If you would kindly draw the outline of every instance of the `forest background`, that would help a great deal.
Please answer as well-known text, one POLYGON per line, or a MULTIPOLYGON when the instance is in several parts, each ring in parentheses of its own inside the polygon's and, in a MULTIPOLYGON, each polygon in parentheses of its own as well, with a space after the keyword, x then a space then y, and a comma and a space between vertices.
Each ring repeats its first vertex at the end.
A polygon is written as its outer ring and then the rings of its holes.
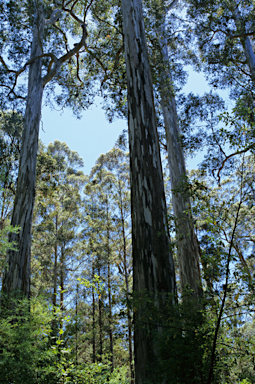
MULTIPOLYGON (((144 1, 142 14, 140 1, 110 1, 28 1, 1 1, 1 58, 0 76, 1 96, 0 158, 1 172, 1 259, 0 382, 5 383, 188 383, 255 383, 254 321, 254 88, 255 78, 254 31, 254 1, 189 0, 180 5, 177 1, 144 1), (95 98, 102 101, 107 119, 119 130, 119 117, 123 119, 119 134, 125 127, 129 116, 129 137, 124 131, 108 151, 100 156, 101 134, 93 144, 91 136, 96 127, 85 118, 95 98), (63 141, 60 135, 37 147, 37 137, 40 126, 42 138, 56 125, 69 131, 69 139, 63 141), (187 67, 200 72, 204 94, 197 95, 198 84, 185 85, 187 67), (41 116, 41 103, 63 111, 66 127, 50 111, 45 124, 41 116), (183 151, 186 159, 198 155, 202 162, 198 169, 186 173, 183 151), (66 119, 66 113, 85 117, 78 122, 83 126, 76 131, 74 120, 66 119), (75 151, 72 143, 78 138, 86 153, 75 151), (96 162, 91 160, 93 147, 99 150, 96 162), (84 174, 83 162, 91 164, 84 174), (163 164, 163 181, 160 156, 163 164)), ((104 132, 108 139, 110 127, 104 132)))

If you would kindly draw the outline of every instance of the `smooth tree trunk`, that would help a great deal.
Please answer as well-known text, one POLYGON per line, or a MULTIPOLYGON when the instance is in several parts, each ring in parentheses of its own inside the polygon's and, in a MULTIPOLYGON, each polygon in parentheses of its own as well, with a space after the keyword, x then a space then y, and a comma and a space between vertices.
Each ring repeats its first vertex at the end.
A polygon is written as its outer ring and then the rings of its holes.
POLYGON ((55 235, 54 254, 54 261, 53 280, 53 294, 52 298, 53 308, 55 311, 57 300, 57 283, 58 265, 58 238, 57 240, 58 234, 58 215, 56 215, 55 222, 55 235))
POLYGON ((61 250, 60 267, 60 309, 63 313, 64 309, 64 287, 65 289, 64 283, 64 279, 65 261, 65 256, 64 247, 62 247, 61 250))
MULTIPOLYGON (((8 251, 3 279, 2 291, 9 297, 11 293, 21 293, 22 296, 29 297, 30 293, 31 236, 32 218, 34 205, 35 195, 36 161, 38 145, 38 139, 43 91, 43 85, 41 73, 42 65, 42 60, 38 59, 30 64, 29 69, 28 91, 21 148, 19 169, 16 193, 11 224, 13 226, 19 226, 20 230, 18 234, 12 233, 9 238, 9 242, 16 241, 18 251, 12 250, 8 251)), ((42 6, 39 6, 35 18, 35 25, 33 33, 33 38, 31 50, 31 59, 43 54, 42 48, 43 34, 45 21, 42 6)))
POLYGON ((53 292, 52 296, 53 314, 54 316, 52 322, 52 332, 53 336, 56 336, 57 332, 57 321, 56 317, 57 295, 57 285, 58 265, 58 215, 56 215, 55 220, 55 235, 54 254, 54 260, 53 279, 53 292))
POLYGON ((175 224, 177 240, 177 251, 180 279, 181 291, 184 298, 187 292, 188 296, 185 297, 195 297, 198 301, 201 296, 202 292, 201 278, 199 260, 200 260, 199 249, 195 233, 191 210, 191 206, 187 186, 187 175, 177 116, 175 98, 172 89, 172 81, 171 74, 169 70, 169 60, 167 42, 165 36, 165 26, 163 21, 161 33, 162 37, 160 42, 163 64, 162 68, 160 89, 161 105, 163 113, 167 144, 168 161, 172 193, 172 202, 175 219, 175 224))
POLYGON ((29 66, 29 71, 28 90, 20 156, 18 178, 11 225, 15 226, 19 226, 20 230, 18 234, 10 233, 9 242, 15 241, 17 251, 9 250, 7 255, 2 287, 2 291, 9 298, 11 294, 18 293, 23 297, 29 297, 30 293, 31 253, 31 234, 33 210, 35 197, 36 162, 37 158, 39 129, 41 114, 42 99, 44 86, 53 79, 60 69, 62 64, 78 53, 80 49, 84 46, 87 36, 86 24, 81 20, 75 17, 79 22, 82 28, 82 37, 79 43, 75 44, 73 49, 70 50, 60 58, 54 57, 54 64, 50 66, 47 74, 42 79, 42 55, 49 56, 43 52, 43 41, 44 27, 54 24, 58 19, 61 11, 56 9, 53 11, 50 19, 46 20, 44 16, 44 5, 43 0, 38 0, 35 5, 35 12, 33 36, 30 59, 27 63, 29 66))
MULTIPOLYGON (((112 312, 112 299, 111 278, 111 267, 110 258, 111 254, 110 247, 110 241, 109 220, 109 210, 107 206, 107 272, 108 276, 107 277, 108 281, 107 286, 108 284, 108 295, 109 315, 109 330, 110 350, 111 371, 112 373, 113 371, 114 362, 113 349, 113 333, 112 312)), ((108 203, 108 197, 107 199, 107 205, 108 203)))
MULTIPOLYGON (((99 333, 99 351, 100 361, 101 361, 103 353, 103 332, 102 315, 102 307, 101 292, 99 282, 98 283, 98 311, 99 333)), ((100 281, 101 273, 100 275, 101 271, 99 267, 98 272, 99 279, 100 281)))
MULTIPOLYGON (((153 89, 145 36, 141 0, 122 0, 124 40, 128 93, 128 113, 131 183, 131 205, 132 227, 133 261, 133 280, 134 294, 140 296, 147 294, 157 308, 158 313, 164 313, 164 303, 168 294, 175 296, 175 274, 167 223, 167 214, 159 146, 156 123, 156 117, 153 96, 153 89)), ((134 314, 134 342, 135 364, 135 384, 142 384, 146 382, 161 384, 157 376, 159 369, 159 359, 156 342, 153 334, 157 331, 156 326, 147 319, 145 320, 139 304, 134 314)))
MULTIPOLYGON (((129 286, 128 275, 129 277, 127 266, 127 253, 126 244, 125 223, 124 214, 123 210, 123 206, 122 189, 119 180, 119 193, 120 201, 121 223, 122 234, 123 244, 123 254, 124 270, 125 278, 126 296, 126 300, 128 304, 130 299, 129 295, 130 291, 129 286)), ((131 384, 134 384, 134 376, 133 355, 133 345, 132 330, 132 326, 131 313, 129 303, 127 306, 128 328, 128 334, 129 356, 129 360, 131 379, 131 384)))
MULTIPOLYGON (((241 44, 242 44, 247 64, 249 68, 252 80, 254 85, 255 85, 255 56, 251 42, 249 36, 243 36, 244 37, 240 37, 241 44)), ((239 9, 237 5, 235 12, 235 20, 237 29, 238 29, 245 35, 246 33, 246 28, 244 23, 239 9)))
MULTIPOLYGON (((94 364, 96 361, 96 330, 95 309, 95 288, 93 283, 92 286, 92 360, 94 364)), ((93 281, 95 273, 94 267, 94 263, 93 261, 92 272, 92 281, 93 281)))

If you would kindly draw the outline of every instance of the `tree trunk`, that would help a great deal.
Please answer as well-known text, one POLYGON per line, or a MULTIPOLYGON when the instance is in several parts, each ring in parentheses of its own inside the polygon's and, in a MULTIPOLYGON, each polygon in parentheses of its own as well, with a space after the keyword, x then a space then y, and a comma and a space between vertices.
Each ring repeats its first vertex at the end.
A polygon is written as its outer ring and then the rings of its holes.
MULTIPOLYGON (((96 338, 95 321, 95 291, 94 284, 92 284, 92 345, 93 351, 92 360, 94 364, 96 361, 96 338)), ((94 268, 94 263, 93 261, 92 272, 92 281, 93 281, 95 273, 94 268)))
POLYGON ((35 2, 35 24, 31 49, 29 69, 28 91, 21 150, 20 154, 19 169, 16 193, 11 224, 14 226, 19 226, 20 230, 18 234, 12 233, 9 238, 10 242, 15 241, 17 245, 17 251, 9 250, 7 256, 2 288, 3 292, 9 297, 11 293, 17 292, 24 297, 29 297, 30 293, 31 248, 31 235, 32 221, 35 193, 36 164, 38 144, 39 127, 41 115, 41 110, 43 91, 44 86, 55 76, 60 69, 63 63, 67 61, 78 52, 84 45, 87 37, 86 24, 80 20, 83 32, 81 41, 73 46, 75 47, 56 61, 51 69, 42 80, 42 59, 32 60, 37 57, 43 54, 43 40, 44 26, 53 24, 57 19, 58 13, 54 10, 50 19, 46 21, 44 17, 44 5, 43 0, 39 0, 35 2))
POLYGON ((55 236, 54 255, 54 262, 53 281, 53 294, 52 298, 53 308, 55 311, 57 299, 57 273, 58 255, 58 243, 57 239, 58 233, 58 215, 56 215, 55 222, 55 236))
MULTIPOLYGON (((19 226, 20 230, 18 234, 11 233, 9 240, 10 242, 15 241, 17 244, 17 251, 9 250, 7 255, 6 266, 4 273, 2 290, 9 297, 11 293, 17 292, 28 298, 30 294, 31 244, 31 235, 32 219, 35 195, 36 160, 37 154, 39 127, 41 115, 41 109, 43 90, 43 86, 41 74, 42 61, 39 59, 29 65, 29 70, 28 91, 21 150, 17 187, 11 224, 14 226, 19 226)), ((44 22, 43 7, 40 5, 37 10, 31 50, 31 59, 42 54, 42 45, 44 26, 44 22)))
MULTIPOLYGON (((175 276, 173 260, 170 248, 170 243, 167 225, 167 216, 161 162, 157 132, 152 83, 143 22, 141 0, 122 0, 125 55, 127 75, 130 161, 131 173, 131 206, 132 226, 134 293, 140 295, 147 293, 157 307, 159 313, 164 313, 164 301, 168 293, 175 295, 175 276)), ((156 330, 147 320, 147 325, 144 324, 143 314, 138 305, 134 318, 135 383, 140 384, 147 382, 161 384, 156 375, 159 368, 156 342, 152 335, 156 330)))
MULTIPOLYGON (((129 301, 129 284, 128 280, 127 261, 126 242, 125 227, 125 223, 123 210, 122 193, 121 187, 119 181, 120 204, 121 218, 122 230, 123 248, 124 270, 125 278, 126 294, 126 298, 127 304, 129 301)), ((131 316, 130 307, 128 303, 127 307, 128 325, 128 332, 129 354, 129 360, 130 368, 131 380, 131 384, 134 384, 134 376, 133 357, 132 336, 132 329, 131 316)))
MULTIPOLYGON (((99 348, 100 362, 102 357, 103 351, 103 341, 102 318, 102 307, 101 292, 99 282, 98 283, 98 302, 99 324, 99 348)), ((101 271, 99 266, 98 273, 99 279, 100 281, 101 274, 100 276, 101 271)))
MULTIPOLYGON (((107 275, 108 283, 108 295, 109 315, 109 330, 110 350, 111 370, 112 373, 113 371, 113 363, 114 359, 113 354, 113 332, 112 327, 113 329, 112 320, 112 305, 111 286, 111 277, 110 258, 110 242, 109 223, 109 217, 108 206, 107 209, 107 267, 108 277, 107 275)), ((108 203, 108 197, 107 199, 107 205, 108 203)))
POLYGON ((64 266, 65 268, 64 263, 65 258, 64 253, 64 247, 62 247, 61 250, 60 267, 60 309, 63 313, 64 309, 64 266))
POLYGON ((180 278, 181 291, 184 296, 188 287, 193 293, 193 297, 199 298, 202 294, 200 268, 199 265, 199 250, 194 228, 189 197, 187 190, 187 176, 183 151, 181 144, 176 108, 175 98, 171 89, 172 85, 172 79, 168 68, 169 62, 167 43, 165 36, 165 26, 163 21, 162 26, 162 38, 160 42, 163 62, 160 87, 161 106, 163 112, 167 143, 168 160, 172 192, 172 201, 174 214, 176 222, 177 250, 180 278))
POLYGON ((58 215, 56 215, 55 220, 55 235, 54 254, 54 261, 53 280, 53 293, 52 297, 53 313, 54 316, 52 322, 52 332, 53 336, 57 336, 57 323, 56 314, 57 294, 57 283, 58 263, 58 215))
MULTIPOLYGON (((255 56, 249 36, 245 36, 240 38, 241 43, 243 47, 248 67, 249 67, 252 80, 254 85, 255 85, 255 56)), ((237 29, 239 29, 241 33, 245 34, 246 32, 246 28, 239 9, 237 5, 235 12, 235 20, 237 29)))

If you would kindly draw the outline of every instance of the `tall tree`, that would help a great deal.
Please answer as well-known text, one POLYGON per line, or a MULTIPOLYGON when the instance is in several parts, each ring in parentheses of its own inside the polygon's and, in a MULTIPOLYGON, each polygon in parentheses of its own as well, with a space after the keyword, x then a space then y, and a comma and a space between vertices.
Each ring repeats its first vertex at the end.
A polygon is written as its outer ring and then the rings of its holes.
POLYGON ((132 267, 131 266, 131 246, 130 235, 131 229, 130 216, 131 212, 130 205, 130 186, 129 167, 128 154, 121 150, 120 146, 125 147, 125 140, 123 136, 121 136, 113 149, 105 154, 103 154, 99 157, 93 170, 93 172, 102 172, 102 170, 106 170, 110 184, 111 198, 114 213, 112 220, 111 233, 113 230, 113 225, 115 230, 113 248, 118 255, 117 259, 115 263, 121 276, 124 280, 123 282, 125 293, 125 300, 127 304, 126 312, 127 314, 128 341, 129 355, 129 360, 131 379, 131 383, 134 383, 133 355, 132 315, 130 305, 130 292, 131 294, 130 280, 132 267))
POLYGON ((55 310, 57 303, 63 311, 64 307, 64 293, 66 286, 70 281, 70 274, 76 271, 76 261, 79 257, 80 250, 79 246, 80 238, 79 226, 81 225, 81 197, 80 193, 84 185, 86 179, 80 169, 83 165, 83 161, 75 151, 71 151, 65 143, 55 141, 54 144, 50 143, 47 149, 41 147, 38 155, 36 193, 36 199, 33 225, 32 258, 33 294, 42 293, 49 294, 55 310))
MULTIPOLYGON (((64 2, 54 9, 49 19, 45 18, 51 8, 50 3, 36 0, 28 4, 24 2, 17 4, 10 2, 4 4, 4 26, 8 23, 16 25, 21 13, 27 18, 33 30, 31 46, 30 59, 26 59, 28 47, 23 47, 22 41, 23 31, 20 42, 23 49, 19 49, 19 53, 15 56, 15 49, 11 52, 3 46, 1 54, 5 48, 14 61, 16 68, 19 55, 24 61, 24 55, 26 62, 18 69, 10 69, 1 55, 1 86, 9 91, 7 95, 10 101, 16 97, 15 88, 18 76, 29 67, 29 75, 24 124, 20 157, 18 180, 12 218, 12 226, 20 226, 19 234, 10 234, 10 241, 17 241, 17 251, 11 250, 8 253, 2 288, 3 292, 9 295, 13 292, 19 291, 24 296, 29 297, 30 291, 31 231, 35 192, 36 161, 38 145, 38 138, 42 99, 44 87, 53 79, 60 70, 63 64, 77 54, 84 45, 87 35, 85 21, 78 18, 74 13, 74 5, 67 9, 64 2), (82 38, 73 48, 59 58, 52 53, 51 48, 46 54, 44 50, 48 48, 45 39, 46 31, 57 22, 61 14, 61 10, 72 16, 82 27, 82 38), (45 67, 42 59, 50 58, 45 67), (11 78, 13 84, 7 83, 11 78)), ((48 44, 51 39, 47 36, 48 44)), ((57 52, 62 51, 58 47, 57 52)), ((16 41, 20 38, 15 36, 16 41)), ((84 10, 86 16, 87 8, 84 10)))
POLYGON ((152 60, 152 64, 154 69, 154 77, 155 87, 159 95, 161 110, 163 117, 166 136, 166 142, 172 193, 172 203, 175 219, 175 227, 177 239, 177 251, 181 291, 183 295, 188 292, 190 297, 190 289, 193 294, 193 298, 199 299, 202 293, 199 260, 199 252, 197 240, 195 235, 188 189, 188 182, 178 118, 176 109, 175 90, 169 57, 169 50, 172 55, 171 50, 177 50, 181 43, 176 39, 178 43, 173 43, 173 34, 176 28, 169 15, 178 3, 178 1, 168 2, 163 0, 156 3, 149 1, 146 2, 147 16, 147 21, 149 29, 148 34, 153 37, 152 58, 158 61, 152 60), (160 51, 155 53, 156 50, 160 51))
MULTIPOLYGON (((128 91, 128 115, 131 179, 131 203, 132 225, 133 265, 134 292, 140 294, 147 292, 152 298, 159 311, 163 311, 164 303, 168 294, 175 295, 175 275, 167 225, 165 197, 157 131, 152 82, 146 43, 141 1, 137 0, 122 0, 122 7, 125 54, 128 91)), ((147 327, 142 327, 142 313, 138 309, 134 317, 134 325, 135 379, 137 384, 141 384, 149 380, 154 383, 159 383, 157 377, 158 361, 156 344, 149 331, 150 327, 149 322, 147 327)))

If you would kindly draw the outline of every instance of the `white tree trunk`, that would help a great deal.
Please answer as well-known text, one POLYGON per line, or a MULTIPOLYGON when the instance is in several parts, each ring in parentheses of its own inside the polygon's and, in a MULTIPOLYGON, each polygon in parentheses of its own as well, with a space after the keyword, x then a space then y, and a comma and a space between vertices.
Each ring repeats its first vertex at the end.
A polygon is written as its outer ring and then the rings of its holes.
MULTIPOLYGON (((250 71, 253 83, 255 86, 255 56, 249 36, 245 36, 240 38, 241 43, 243 47, 247 63, 248 66, 250 71)), ((235 12, 235 17, 236 25, 237 29, 239 29, 241 33, 245 34, 246 32, 246 28, 241 16, 240 10, 239 9, 237 5, 235 12)))
MULTIPOLYGON (((131 178, 131 201, 134 290, 136 294, 147 292, 153 300, 159 311, 164 313, 164 299, 168 293, 175 295, 175 275, 173 259, 170 249, 170 243, 167 225, 167 217, 162 170, 156 124, 156 117, 153 96, 153 89, 145 36, 141 0, 122 0, 125 54, 127 75, 128 97, 129 137, 131 178)), ((134 315, 135 383, 140 384, 147 382, 161 384, 157 378, 158 362, 157 350, 155 341, 149 331, 155 331, 148 318, 145 327, 143 314, 138 308, 134 315)))
POLYGON ((199 298, 202 292, 201 285, 201 279, 199 261, 199 251, 192 218, 190 201, 186 187, 187 180, 187 176, 183 151, 180 139, 180 132, 179 130, 175 99, 173 91, 171 91, 172 81, 171 75, 168 69, 169 58, 166 38, 164 37, 165 31, 164 22, 162 28, 161 50, 163 58, 163 69, 161 75, 161 84, 160 95, 166 133, 168 160, 172 192, 172 201, 174 213, 176 221, 177 249, 181 289, 183 296, 187 288, 193 290, 193 297, 199 298))
MULTIPOLYGON (((33 212, 35 193, 36 160, 38 145, 39 124, 40 124, 43 87, 41 73, 42 61, 39 59, 29 65, 29 70, 28 91, 21 150, 17 187, 11 224, 20 226, 20 230, 18 234, 11 234, 10 241, 16 241, 18 251, 9 251, 7 257, 5 270, 3 280, 3 292, 8 294, 20 291, 23 295, 28 297, 30 292, 30 257, 32 216, 33 212)), ((42 54, 42 46, 44 26, 44 17, 42 7, 38 7, 35 19, 35 25, 33 33, 33 38, 31 50, 31 59, 42 54)))
POLYGON ((15 241, 17 244, 17 251, 12 250, 8 252, 3 280, 2 290, 8 296, 12 293, 19 291, 23 296, 29 297, 30 291, 31 237, 32 219, 35 195, 36 162, 37 158, 38 141, 41 112, 42 99, 44 86, 55 76, 60 69, 63 63, 67 61, 78 52, 84 46, 87 35, 86 24, 81 20, 79 20, 83 32, 82 37, 79 43, 74 45, 74 48, 58 59, 55 58, 53 66, 46 75, 42 78, 41 74, 42 70, 42 59, 33 60, 43 54, 43 35, 45 25, 49 25, 55 22, 59 16, 60 10, 54 10, 50 19, 45 21, 44 14, 44 5, 43 0, 38 0, 35 12, 35 24, 29 64, 29 72, 28 91, 21 150, 16 194, 14 204, 12 220, 11 225, 20 227, 20 234, 11 234, 10 241, 15 241))

